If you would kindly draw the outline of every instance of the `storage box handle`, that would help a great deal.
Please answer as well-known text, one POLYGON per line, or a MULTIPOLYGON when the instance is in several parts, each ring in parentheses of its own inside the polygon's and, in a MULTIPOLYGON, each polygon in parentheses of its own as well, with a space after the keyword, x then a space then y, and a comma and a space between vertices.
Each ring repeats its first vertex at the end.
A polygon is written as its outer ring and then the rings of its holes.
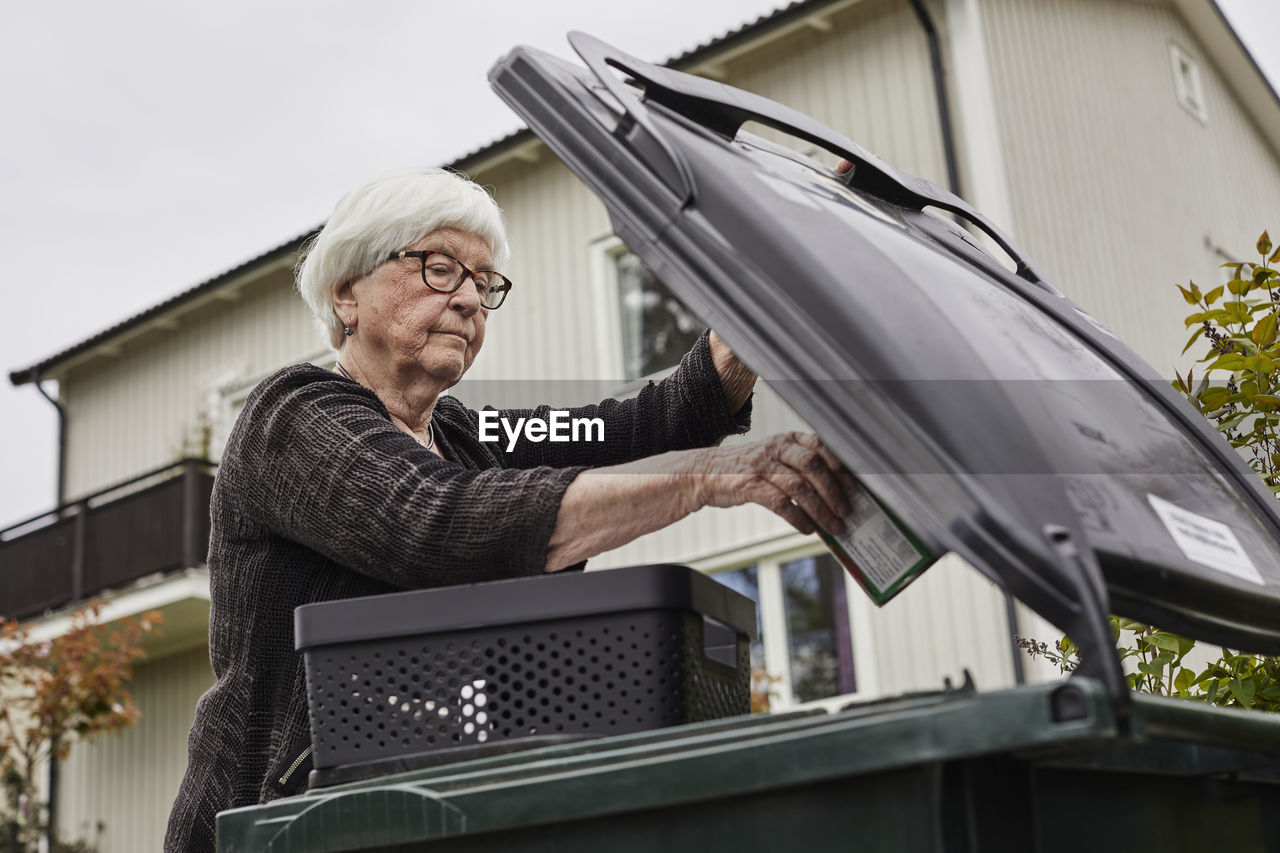
POLYGON ((737 644, 739 634, 737 630, 708 616, 703 615, 703 652, 705 657, 732 668, 736 668, 738 663, 737 644))

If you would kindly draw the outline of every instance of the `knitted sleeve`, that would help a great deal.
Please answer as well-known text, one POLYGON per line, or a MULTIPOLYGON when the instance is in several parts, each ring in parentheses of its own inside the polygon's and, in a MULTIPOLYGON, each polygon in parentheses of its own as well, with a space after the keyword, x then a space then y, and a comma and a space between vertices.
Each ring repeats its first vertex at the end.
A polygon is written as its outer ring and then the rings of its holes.
POLYGON ((271 530, 351 569, 402 588, 464 583, 539 573, 544 569, 546 550, 564 491, 581 469, 572 467, 471 470, 435 456, 393 425, 377 397, 348 380, 307 365, 284 369, 262 383, 251 395, 230 439, 218 476, 230 478, 241 505, 234 511, 251 516, 271 530))
MULTIPOLYGON (((620 464, 667 451, 709 446, 721 442, 727 435, 744 433, 749 429, 752 403, 750 399, 735 413, 731 411, 713 363, 709 343, 709 331, 704 331, 673 373, 656 384, 651 381, 634 397, 622 401, 609 399, 595 405, 567 409, 569 419, 599 419, 603 427, 594 431, 582 430, 580 436, 591 435, 591 440, 551 442, 519 439, 511 451, 506 450, 506 440, 493 445, 508 467, 518 468, 579 465, 593 467, 620 464)), ((550 419, 553 408, 545 405, 532 410, 500 410, 497 415, 513 425, 520 418, 550 419)), ((470 417, 478 423, 478 413, 471 412, 470 417)))

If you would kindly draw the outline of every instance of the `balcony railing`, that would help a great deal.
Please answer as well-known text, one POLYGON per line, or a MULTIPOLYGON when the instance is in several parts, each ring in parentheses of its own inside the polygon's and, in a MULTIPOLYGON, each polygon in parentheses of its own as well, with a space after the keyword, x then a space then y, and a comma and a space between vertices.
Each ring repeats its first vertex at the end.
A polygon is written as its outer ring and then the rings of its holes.
POLYGON ((0 616, 24 619, 129 583, 145 576, 201 565, 206 559, 209 535, 209 505, 213 479, 213 464, 204 459, 185 459, 131 479, 0 530, 0 616))

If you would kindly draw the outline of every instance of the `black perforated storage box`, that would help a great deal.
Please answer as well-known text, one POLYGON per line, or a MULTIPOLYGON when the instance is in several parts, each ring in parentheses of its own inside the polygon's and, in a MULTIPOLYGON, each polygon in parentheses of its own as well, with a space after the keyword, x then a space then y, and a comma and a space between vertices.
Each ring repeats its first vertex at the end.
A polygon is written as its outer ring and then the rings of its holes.
POLYGON ((522 737, 543 742, 646 730, 749 713, 749 643, 756 635, 755 602, 685 566, 653 565, 589 573, 543 576, 306 605, 295 610, 295 645, 304 654, 315 770, 354 765, 385 771, 395 760, 417 755, 431 761, 442 749, 474 754, 478 746, 522 737))

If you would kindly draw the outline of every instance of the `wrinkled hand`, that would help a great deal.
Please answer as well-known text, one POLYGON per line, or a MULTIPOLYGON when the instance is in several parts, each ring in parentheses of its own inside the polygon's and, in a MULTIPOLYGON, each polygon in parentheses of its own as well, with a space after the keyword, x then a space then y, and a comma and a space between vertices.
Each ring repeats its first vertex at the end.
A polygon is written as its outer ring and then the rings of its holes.
POLYGON ((730 411, 736 414, 750 397, 757 377, 749 368, 738 359, 736 355, 713 329, 708 340, 714 367, 720 380, 721 387, 729 406, 730 411))
POLYGON ((845 531, 843 519, 851 510, 846 493, 856 482, 853 476, 814 434, 792 432, 745 444, 697 450, 693 470, 700 506, 729 507, 750 503, 761 505, 779 515, 804 535, 815 532, 814 520, 828 531, 839 534, 845 531))

